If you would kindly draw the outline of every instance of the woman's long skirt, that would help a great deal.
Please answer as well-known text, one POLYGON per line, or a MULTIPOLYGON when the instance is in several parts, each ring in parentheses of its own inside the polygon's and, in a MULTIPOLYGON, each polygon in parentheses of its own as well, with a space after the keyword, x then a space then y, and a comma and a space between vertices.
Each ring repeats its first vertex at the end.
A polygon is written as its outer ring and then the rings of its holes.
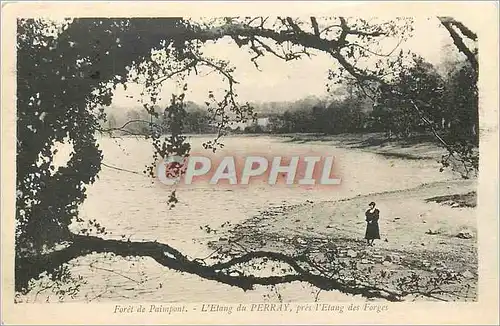
POLYGON ((380 239, 380 236, 378 223, 368 223, 367 226, 365 235, 365 239, 380 239))

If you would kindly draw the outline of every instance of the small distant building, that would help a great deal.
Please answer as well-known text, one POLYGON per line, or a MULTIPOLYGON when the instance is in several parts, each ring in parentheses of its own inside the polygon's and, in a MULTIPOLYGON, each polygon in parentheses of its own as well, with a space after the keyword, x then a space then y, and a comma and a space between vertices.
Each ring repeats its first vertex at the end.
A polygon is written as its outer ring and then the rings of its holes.
POLYGON ((230 128, 234 130, 239 128, 240 130, 244 130, 245 128, 255 126, 259 126, 263 128, 267 127, 269 123, 269 117, 262 117, 255 120, 250 119, 246 122, 241 122, 239 123, 233 122, 230 124, 230 128))

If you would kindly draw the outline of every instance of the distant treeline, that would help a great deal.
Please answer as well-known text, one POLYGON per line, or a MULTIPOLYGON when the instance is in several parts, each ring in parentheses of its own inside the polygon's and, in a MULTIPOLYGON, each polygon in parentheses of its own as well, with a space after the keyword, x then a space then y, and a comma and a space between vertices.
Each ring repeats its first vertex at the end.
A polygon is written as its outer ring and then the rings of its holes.
POLYGON ((328 103, 323 101, 307 107, 303 107, 293 110, 288 110, 281 114, 269 114, 266 125, 255 123, 245 128, 243 132, 256 133, 264 132, 275 133, 315 133, 334 134, 350 132, 361 132, 369 129, 368 125, 370 121, 368 111, 373 107, 372 103, 358 96, 348 96, 347 98, 338 100, 333 100, 328 103))
MULTIPOLYGON (((477 145, 479 140, 477 130, 478 122, 477 74, 466 62, 457 60, 445 63, 440 72, 436 68, 419 57, 414 57, 414 65, 398 74, 391 85, 380 89, 374 98, 368 98, 359 90, 353 87, 344 87, 337 91, 336 98, 327 100, 311 97, 293 102, 252 103, 259 119, 232 125, 232 132, 237 133, 317 133, 331 134, 371 132, 386 132, 388 138, 394 137, 403 138, 422 131, 432 129, 439 132, 445 137, 459 137, 477 145)), ((128 110, 120 120, 112 112, 108 114, 107 129, 115 129, 126 134, 148 134, 154 129, 167 134, 169 123, 168 114, 159 110, 152 116, 142 108, 128 110)), ((216 133, 216 122, 205 107, 192 102, 185 102, 185 115, 182 120, 184 133, 216 133)))
POLYGON ((321 101, 280 113, 268 115, 268 121, 266 125, 255 123, 242 131, 253 133, 302 133, 309 132, 329 134, 369 132, 385 132, 388 138, 394 137, 405 138, 425 130, 437 132, 445 139, 454 140, 458 138, 477 147, 479 140, 478 129, 478 106, 477 73, 468 63, 463 61, 447 62, 439 73, 436 68, 419 57, 414 57, 414 66, 401 72, 390 86, 382 87, 373 99, 368 99, 361 91, 347 87, 344 97, 329 102, 321 101))
MULTIPOLYGON (((169 133, 169 118, 167 113, 158 108, 153 115, 149 114, 145 109, 138 107, 126 110, 125 115, 119 115, 114 112, 107 112, 106 130, 113 130, 118 133, 128 135, 149 135, 154 129, 163 133, 169 133)), ((213 122, 214 122, 206 108, 193 102, 186 102, 186 111, 182 121, 184 132, 197 134, 210 133, 216 132, 216 127, 213 122)))

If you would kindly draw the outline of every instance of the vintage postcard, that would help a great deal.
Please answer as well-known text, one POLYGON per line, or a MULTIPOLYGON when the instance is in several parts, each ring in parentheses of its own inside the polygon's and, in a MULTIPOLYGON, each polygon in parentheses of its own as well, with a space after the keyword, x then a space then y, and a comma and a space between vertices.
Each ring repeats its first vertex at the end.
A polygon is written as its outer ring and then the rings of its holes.
POLYGON ((136 2, 62 2, 2 3, 2 324, 498 324, 498 2, 224 2, 136 2))

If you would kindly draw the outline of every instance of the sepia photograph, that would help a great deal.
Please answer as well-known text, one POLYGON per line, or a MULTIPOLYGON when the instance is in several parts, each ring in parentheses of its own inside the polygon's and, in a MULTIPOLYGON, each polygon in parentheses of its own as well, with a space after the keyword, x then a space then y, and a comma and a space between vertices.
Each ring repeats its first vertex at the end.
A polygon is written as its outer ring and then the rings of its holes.
MULTIPOLYGON (((2 104, 2 117, 11 114, 12 125, 2 124, 2 143, 12 137, 11 187, 2 181, 2 192, 12 194, 12 211, 2 204, 2 220, 12 218, 12 297, 2 294, 2 298, 24 308, 57 304, 107 305, 109 315, 150 313, 168 316, 196 313, 204 324, 215 314, 229 316, 244 312, 337 315, 358 312, 383 314, 395 303, 479 303, 481 296, 479 207, 486 202, 492 229, 498 227, 491 202, 481 200, 479 172, 483 173, 484 137, 498 134, 497 107, 483 107, 479 80, 482 73, 481 19, 464 15, 401 15, 337 14, 331 11, 290 15, 286 12, 254 15, 199 10, 196 15, 136 15, 74 14, 12 16, 15 53, 12 79, 15 95, 10 108, 2 104), (483 121, 484 109, 493 112, 483 121)), ((490 160, 497 163, 498 149, 489 145, 490 160)), ((485 177, 498 186, 498 174, 485 177)), ((8 174, 2 165, 2 180, 8 174)), ((489 276, 498 279, 498 269, 489 276)))

